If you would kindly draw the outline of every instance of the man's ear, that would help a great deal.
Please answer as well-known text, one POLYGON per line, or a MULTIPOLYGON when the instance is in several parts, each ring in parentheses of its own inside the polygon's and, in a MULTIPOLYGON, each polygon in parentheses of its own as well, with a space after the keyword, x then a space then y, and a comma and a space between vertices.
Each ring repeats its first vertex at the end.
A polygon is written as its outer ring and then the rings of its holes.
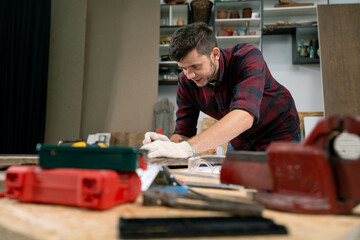
POLYGON ((218 60, 220 57, 220 49, 218 47, 214 47, 212 50, 212 54, 215 60, 218 60))

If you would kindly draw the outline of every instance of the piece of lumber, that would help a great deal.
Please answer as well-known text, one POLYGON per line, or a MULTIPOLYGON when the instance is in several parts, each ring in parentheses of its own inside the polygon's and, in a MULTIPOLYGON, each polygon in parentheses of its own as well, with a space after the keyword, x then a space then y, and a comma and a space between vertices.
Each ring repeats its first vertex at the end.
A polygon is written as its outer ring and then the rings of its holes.
POLYGON ((151 158, 150 157, 149 162, 155 164, 161 164, 170 167, 187 167, 188 163, 188 159, 186 158, 172 158, 161 157, 157 158, 151 158))
POLYGON ((140 148, 143 144, 142 143, 144 139, 145 132, 112 132, 111 135, 110 141, 110 145, 117 146, 129 146, 136 147, 140 148))
POLYGON ((38 155, 0 155, 0 169, 1 169, 16 165, 37 165, 38 163, 38 155))

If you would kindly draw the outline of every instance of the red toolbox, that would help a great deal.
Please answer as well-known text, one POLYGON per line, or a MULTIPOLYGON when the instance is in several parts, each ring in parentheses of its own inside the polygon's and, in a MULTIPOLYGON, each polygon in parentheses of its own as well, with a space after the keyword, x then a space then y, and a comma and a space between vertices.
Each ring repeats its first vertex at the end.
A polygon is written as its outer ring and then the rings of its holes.
POLYGON ((119 172, 112 170, 71 169, 69 168, 43 169, 38 166, 13 166, 6 171, 5 188, 6 186, 5 196, 12 199, 16 199, 23 202, 33 202, 55 204, 74 206, 101 210, 109 208, 122 203, 134 201, 141 192, 141 183, 140 179, 135 171, 129 172, 119 172))

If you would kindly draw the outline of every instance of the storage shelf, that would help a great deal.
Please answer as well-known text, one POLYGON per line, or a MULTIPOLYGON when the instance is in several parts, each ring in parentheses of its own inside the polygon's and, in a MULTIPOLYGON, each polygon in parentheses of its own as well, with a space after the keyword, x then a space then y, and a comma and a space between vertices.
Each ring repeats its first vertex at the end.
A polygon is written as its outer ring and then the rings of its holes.
POLYGON ((229 18, 227 19, 215 19, 215 23, 224 23, 241 22, 247 22, 245 21, 254 22, 259 22, 262 20, 259 18, 229 18))
POLYGON ((170 66, 175 65, 177 66, 177 62, 175 61, 160 61, 159 64, 162 65, 172 65, 170 66))
POLYGON ((215 27, 218 28, 222 26, 220 25, 223 25, 227 27, 236 27, 245 26, 245 25, 248 20, 250 28, 251 27, 259 27, 261 23, 261 19, 259 18, 238 18, 234 19, 216 19, 215 22, 215 27))
POLYGON ((263 35, 280 35, 291 34, 295 34, 296 28, 295 26, 279 26, 272 29, 272 30, 267 28, 263 28, 263 35))
POLYGON ((242 42, 251 43, 259 43, 261 36, 259 35, 251 35, 249 36, 216 36, 217 40, 223 42, 235 42, 244 43, 242 42))
POLYGON ((237 44, 244 43, 248 43, 260 49, 261 49, 261 36, 259 35, 253 35, 249 36, 216 36, 218 44, 222 46, 222 48, 225 48, 233 46, 237 44))
POLYGON ((189 22, 189 17, 188 13, 189 9, 189 5, 187 4, 161 4, 160 15, 160 22, 162 27, 172 27, 176 26, 177 20, 181 18, 182 19, 184 19, 184 23, 186 26, 189 22))
POLYGON ((269 8, 264 8, 263 12, 264 16, 265 17, 269 17, 288 16, 301 16, 312 15, 316 15, 316 6, 304 6, 302 7, 289 7, 269 8))
MULTIPOLYGON (((215 7, 218 9, 232 10, 236 9, 240 10, 243 8, 251 8, 255 11, 257 12, 260 8, 260 4, 261 0, 248 0, 246 1, 231 1, 215 2, 215 7)), ((215 14, 216 16, 216 11, 215 14)))
POLYGON ((317 58, 313 59, 312 59, 308 57, 303 57, 297 56, 299 57, 295 57, 293 61, 293 64, 318 64, 320 63, 320 59, 317 58))
POLYGON ((262 18, 262 6, 263 8, 262 0, 242 0, 240 1, 225 1, 219 2, 215 1, 214 10, 213 14, 214 16, 213 22, 214 30, 219 47, 224 48, 232 46, 241 43, 248 43, 253 45, 257 47, 261 50, 262 18), (248 27, 250 32, 255 32, 257 35, 237 36, 216 36, 222 27, 226 28, 230 28, 237 31, 240 29, 245 29, 247 21, 249 23, 248 27), (216 17, 219 10, 224 10, 228 11, 228 18, 231 12, 231 11, 235 10, 239 12, 241 18, 233 18, 217 19, 216 17), (244 8, 251 8, 253 13, 257 13, 258 16, 255 18, 242 18, 242 12, 244 8))
POLYGON ((305 42, 308 41, 313 38, 318 38, 317 31, 317 25, 313 26, 300 26, 295 28, 295 33, 293 36, 293 47, 292 45, 293 51, 293 64, 319 64, 321 61, 317 58, 301 57, 298 52, 298 43, 300 39, 304 39, 305 42))

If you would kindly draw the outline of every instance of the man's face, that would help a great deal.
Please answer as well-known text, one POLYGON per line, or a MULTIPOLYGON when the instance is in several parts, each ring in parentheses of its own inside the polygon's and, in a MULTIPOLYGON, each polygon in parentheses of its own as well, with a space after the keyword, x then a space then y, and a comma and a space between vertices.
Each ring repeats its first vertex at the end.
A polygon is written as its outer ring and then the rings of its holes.
POLYGON ((217 69, 217 65, 216 60, 212 53, 208 56, 204 55, 199 55, 196 49, 195 49, 190 52, 182 59, 178 63, 177 61, 178 66, 182 69, 187 78, 195 82, 198 87, 204 87, 208 82, 216 77, 217 69))

